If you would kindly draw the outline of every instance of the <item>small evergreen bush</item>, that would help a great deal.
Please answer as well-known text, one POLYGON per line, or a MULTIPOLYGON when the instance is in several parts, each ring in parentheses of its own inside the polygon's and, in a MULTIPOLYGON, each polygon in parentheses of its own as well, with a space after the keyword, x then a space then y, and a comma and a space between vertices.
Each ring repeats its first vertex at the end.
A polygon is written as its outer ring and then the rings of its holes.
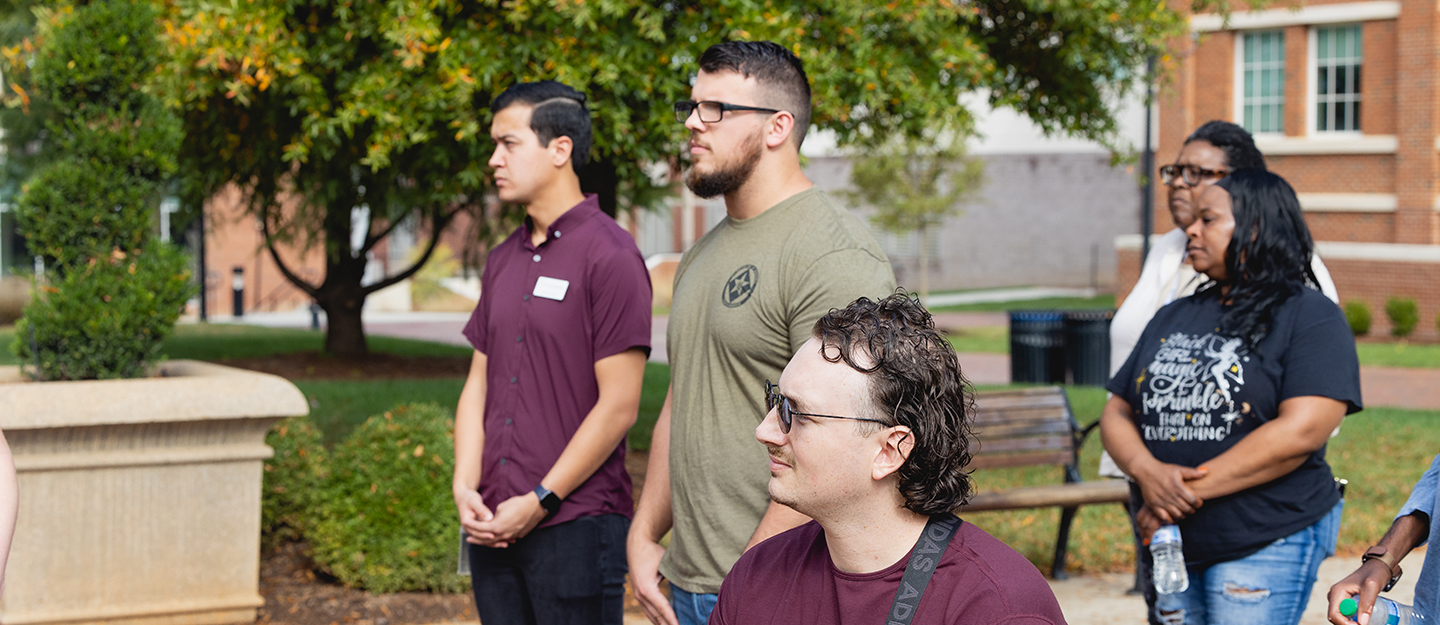
POLYGON ((378 593, 408 591, 465 592, 470 581, 456 574, 459 525, 450 487, 453 463, 453 418, 451 412, 432 403, 398 407, 364 422, 331 455, 329 476, 325 480, 316 511, 318 521, 307 534, 316 563, 347 585, 378 593))
POLYGON ((1344 314, 1353 334, 1357 336, 1367 335, 1370 330, 1372 321, 1372 313, 1368 304, 1359 300, 1346 301, 1343 308, 1344 314))
POLYGON ((303 538, 313 524, 317 507, 328 471, 327 452, 322 443, 323 433, 306 417, 297 417, 278 422, 267 435, 266 442, 274 451, 274 456, 264 463, 262 498, 262 547, 268 550, 279 544, 303 538))
POLYGON ((98 0, 69 10, 41 11, 38 27, 42 44, 34 57, 33 88, 48 101, 47 138, 59 156, 37 171, 23 187, 17 202, 16 220, 31 249, 44 259, 45 273, 37 276, 33 297, 17 327, 11 349, 36 380, 56 380, 145 376, 193 289, 185 257, 171 245, 154 240, 152 218, 168 179, 174 174, 181 135, 180 120, 143 89, 161 53, 156 34, 156 15, 152 4, 127 0, 98 0))
POLYGON ((1419 321, 1419 311, 1415 299, 1392 297, 1387 300, 1385 311, 1391 323, 1391 334, 1396 337, 1403 338, 1412 334, 1419 321))

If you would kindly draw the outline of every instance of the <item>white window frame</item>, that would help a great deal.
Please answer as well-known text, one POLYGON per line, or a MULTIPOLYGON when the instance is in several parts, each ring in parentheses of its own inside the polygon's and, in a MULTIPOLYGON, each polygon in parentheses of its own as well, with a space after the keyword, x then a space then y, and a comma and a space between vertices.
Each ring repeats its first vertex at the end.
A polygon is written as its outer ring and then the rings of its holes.
MULTIPOLYGON (((1244 93, 1245 69, 1245 36, 1276 32, 1281 33, 1281 42, 1282 52, 1285 48, 1283 29, 1273 29, 1234 31, 1233 103, 1233 119, 1237 125, 1244 126, 1245 97, 1244 93)), ((1250 131, 1255 138, 1279 138, 1285 136, 1285 113, 1280 114, 1280 129, 1276 131, 1257 132, 1250 131)), ((1294 106, 1284 95, 1288 82, 1293 79, 1282 65, 1283 77, 1281 83, 1282 105, 1294 106)))
POLYGON ((1307 73, 1305 78, 1306 100, 1306 135, 1327 138, 1357 138, 1363 136, 1364 132, 1363 124, 1359 130, 1322 130, 1318 128, 1318 118, 1315 112, 1319 101, 1317 76, 1318 72, 1318 31, 1323 28, 1358 27, 1362 43, 1361 63, 1362 73, 1362 82, 1359 101, 1363 107, 1365 90, 1363 86, 1364 74, 1364 60, 1365 56, 1363 48, 1364 26, 1363 22, 1340 24, 1319 24, 1308 27, 1307 73))

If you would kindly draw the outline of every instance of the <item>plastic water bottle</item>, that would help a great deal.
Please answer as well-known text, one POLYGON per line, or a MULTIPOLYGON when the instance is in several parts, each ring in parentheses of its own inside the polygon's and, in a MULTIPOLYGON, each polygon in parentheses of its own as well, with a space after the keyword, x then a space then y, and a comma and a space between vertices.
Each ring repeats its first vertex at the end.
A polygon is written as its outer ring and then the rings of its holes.
MULTIPOLYGON (((1373 625, 1422 625, 1428 622, 1426 618, 1412 607, 1383 597, 1377 597, 1369 623, 1373 625)), ((1358 621, 1358 605, 1354 598, 1347 598, 1341 602, 1339 607, 1341 614, 1353 621, 1358 621)))
POLYGON ((1156 530, 1149 545, 1153 560, 1153 582, 1158 593, 1169 594, 1183 592, 1188 589, 1188 575, 1183 553, 1183 545, 1179 528, 1174 524, 1162 526, 1156 530))

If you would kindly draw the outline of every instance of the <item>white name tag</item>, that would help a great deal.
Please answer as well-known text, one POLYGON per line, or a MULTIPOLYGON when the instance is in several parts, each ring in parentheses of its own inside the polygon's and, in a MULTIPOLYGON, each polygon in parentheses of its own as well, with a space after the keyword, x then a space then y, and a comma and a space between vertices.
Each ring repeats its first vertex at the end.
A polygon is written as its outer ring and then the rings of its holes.
POLYGON ((563 301, 568 289, 569 281, 542 276, 538 278, 533 293, 534 296, 550 299, 557 301, 563 301))

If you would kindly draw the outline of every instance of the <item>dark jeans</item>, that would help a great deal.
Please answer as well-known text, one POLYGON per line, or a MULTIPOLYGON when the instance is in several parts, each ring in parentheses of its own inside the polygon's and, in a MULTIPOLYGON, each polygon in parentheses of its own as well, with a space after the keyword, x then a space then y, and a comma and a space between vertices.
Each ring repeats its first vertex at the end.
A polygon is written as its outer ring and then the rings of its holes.
POLYGON ((510 547, 501 550, 470 544, 472 587, 480 620, 485 625, 510 625, 623 624, 624 581, 627 571, 625 542, 630 521, 621 515, 610 514, 586 517, 534 531, 510 547))

